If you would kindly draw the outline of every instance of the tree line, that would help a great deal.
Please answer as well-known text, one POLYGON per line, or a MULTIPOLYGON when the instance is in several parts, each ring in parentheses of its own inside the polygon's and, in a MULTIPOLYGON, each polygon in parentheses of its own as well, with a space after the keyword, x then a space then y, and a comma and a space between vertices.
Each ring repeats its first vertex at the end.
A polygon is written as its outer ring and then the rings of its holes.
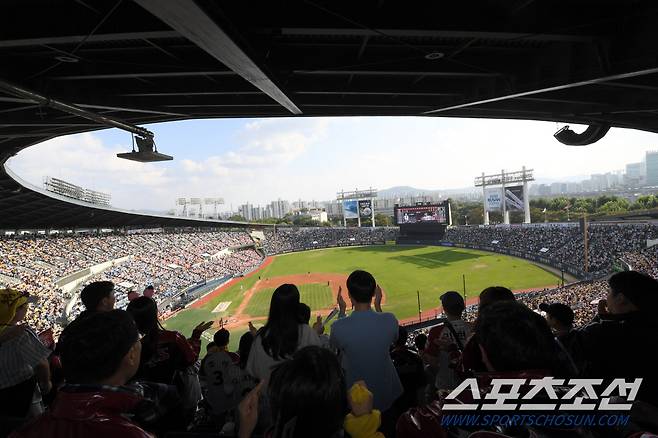
MULTIPOLYGON (((630 202, 624 198, 616 196, 604 195, 596 197, 582 198, 569 197, 541 198, 530 200, 530 214, 532 222, 560 222, 577 220, 585 215, 592 216, 604 216, 621 214, 641 210, 646 210, 658 208, 658 196, 652 194, 638 197, 635 202, 630 202)), ((483 207, 482 202, 469 202, 451 200, 452 222, 456 225, 474 225, 483 223, 483 207)), ((510 211, 510 223, 523 223, 524 215, 522 211, 510 211)), ((502 212, 489 212, 490 223, 503 223, 502 212)))

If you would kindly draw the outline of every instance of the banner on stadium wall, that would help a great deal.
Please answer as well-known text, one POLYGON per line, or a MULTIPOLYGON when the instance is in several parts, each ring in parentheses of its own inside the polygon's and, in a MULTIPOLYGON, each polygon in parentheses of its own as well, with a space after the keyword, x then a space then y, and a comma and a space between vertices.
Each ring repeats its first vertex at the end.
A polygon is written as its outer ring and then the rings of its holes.
POLYGON ((354 219, 358 218, 358 204, 357 200, 346 200, 348 201, 343 201, 343 212, 344 218, 349 219, 354 219))
POLYGON ((360 217, 371 217, 372 213, 372 201, 370 200, 359 200, 358 203, 358 209, 360 217))
POLYGON ((524 210, 524 205, 523 186, 513 186, 505 188, 505 201, 506 209, 510 211, 515 210, 524 210))
POLYGON ((501 189, 488 189, 486 192, 486 211, 498 211, 502 209, 502 200, 501 189))

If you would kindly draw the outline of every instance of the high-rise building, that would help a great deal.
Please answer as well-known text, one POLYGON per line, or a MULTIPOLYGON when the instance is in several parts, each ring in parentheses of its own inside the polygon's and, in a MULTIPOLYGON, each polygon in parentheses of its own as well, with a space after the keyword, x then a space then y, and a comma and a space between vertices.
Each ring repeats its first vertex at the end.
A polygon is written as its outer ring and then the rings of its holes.
POLYGON ((270 203, 271 211, 271 216, 280 219, 290 212, 290 204, 287 200, 283 200, 279 199, 270 203))
POLYGON ((242 205, 238 207, 238 213, 247 220, 253 220, 253 207, 251 204, 247 203, 242 205))
POLYGON ((645 160, 646 164, 646 186, 658 186, 658 151, 647 151, 645 160))
POLYGON ((608 189, 609 188, 608 179, 605 174, 592 174, 591 177, 592 186, 593 190, 598 191, 604 191, 608 189))
POLYGON ((639 179, 643 176, 644 172, 643 171, 644 163, 642 162, 638 162, 636 163, 630 163, 626 165, 626 169, 625 173, 627 178, 634 179, 639 179))
POLYGON ((562 183, 558 182, 555 182, 550 185, 550 194, 553 195, 558 195, 563 193, 562 190, 562 183))

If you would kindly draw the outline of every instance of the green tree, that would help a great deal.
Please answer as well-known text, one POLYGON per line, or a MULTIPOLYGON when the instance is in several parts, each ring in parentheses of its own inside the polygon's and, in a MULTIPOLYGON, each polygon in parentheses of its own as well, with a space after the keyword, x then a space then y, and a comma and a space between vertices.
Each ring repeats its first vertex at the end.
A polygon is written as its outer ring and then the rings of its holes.
POLYGON ((645 195, 638 197, 636 201, 631 205, 630 209, 632 210, 649 209, 658 207, 658 197, 652 194, 653 195, 645 195))
POLYGON ((381 213, 375 213, 375 222, 376 226, 391 226, 393 223, 392 217, 389 216, 381 213))
POLYGON ((630 204, 627 200, 622 198, 619 198, 614 200, 610 200, 597 209, 598 212, 605 213, 613 213, 626 212, 629 208, 630 204))

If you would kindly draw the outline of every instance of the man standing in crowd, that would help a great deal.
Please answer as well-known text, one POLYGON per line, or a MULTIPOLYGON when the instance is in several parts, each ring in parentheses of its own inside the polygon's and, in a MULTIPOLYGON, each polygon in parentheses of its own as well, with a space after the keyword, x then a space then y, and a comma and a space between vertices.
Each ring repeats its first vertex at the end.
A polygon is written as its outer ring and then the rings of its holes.
POLYGON ((99 281, 97 282, 93 282, 83 288, 80 295, 81 300, 86 310, 80 314, 80 316, 88 314, 92 312, 106 312, 114 309, 115 301, 114 283, 110 281, 99 281))
POLYGON ((350 316, 338 320, 332 325, 330 344, 337 349, 346 375, 346 384, 349 389, 356 381, 363 380, 374 395, 374 407, 383 412, 390 408, 403 391, 401 383, 390 356, 389 349, 398 336, 398 322, 393 314, 389 313, 374 312, 371 307, 374 296, 376 309, 380 310, 381 298, 381 290, 377 285, 373 276, 367 272, 358 270, 351 273, 347 280, 347 288, 354 310, 350 316))
POLYGON ((573 328, 574 316, 574 312, 568 305, 560 303, 543 303, 538 306, 546 315, 546 320, 553 333, 561 346, 569 356, 568 361, 570 362, 574 372, 577 374, 582 367, 582 348, 579 343, 578 334, 573 328))
POLYGON ((97 312, 105 312, 113 310, 116 302, 114 287, 114 283, 110 281, 97 281, 89 284, 83 288, 80 294, 80 298, 85 308, 74 320, 70 322, 60 335, 59 344, 67 336, 71 326, 78 323, 81 320, 97 312))
POLYGON ((658 376, 656 376, 656 365, 658 361, 658 351, 655 347, 655 341, 658 337, 658 320, 655 314, 658 304, 658 281, 644 274, 634 271, 626 271, 613 274, 608 281, 609 287, 606 300, 601 304, 599 314, 590 324, 578 331, 586 362, 586 366, 582 374, 587 377, 608 379, 621 378, 629 379, 636 378, 643 378, 638 394, 636 399, 658 406, 658 376))
POLYGON ((237 354, 228 351, 228 346, 230 338, 230 333, 226 328, 222 328, 214 334, 215 350, 204 358, 203 377, 206 383, 206 394, 207 400, 212 409, 213 418, 216 423, 221 426, 224 422, 226 413, 236 407, 240 400, 241 395, 239 385, 239 380, 240 374, 238 366, 239 358, 237 354))
POLYGON ((94 437, 151 438, 149 434, 128 419, 127 415, 136 409, 143 399, 139 392, 124 386, 134 375, 139 367, 141 347, 138 331, 133 318, 126 312, 119 309, 106 312, 99 312, 91 314, 70 327, 65 340, 60 344, 61 358, 67 384, 61 388, 50 410, 33 422, 14 432, 11 438, 30 437, 62 437, 81 438, 94 437))
POLYGON ((454 389, 460 381, 456 372, 466 341, 470 335, 471 330, 469 324, 461 319, 465 306, 464 298, 457 292, 449 291, 440 296, 441 305, 446 318, 444 323, 432 328, 429 333, 427 346, 424 352, 424 358, 436 371, 435 386, 437 390, 447 389, 454 389))

